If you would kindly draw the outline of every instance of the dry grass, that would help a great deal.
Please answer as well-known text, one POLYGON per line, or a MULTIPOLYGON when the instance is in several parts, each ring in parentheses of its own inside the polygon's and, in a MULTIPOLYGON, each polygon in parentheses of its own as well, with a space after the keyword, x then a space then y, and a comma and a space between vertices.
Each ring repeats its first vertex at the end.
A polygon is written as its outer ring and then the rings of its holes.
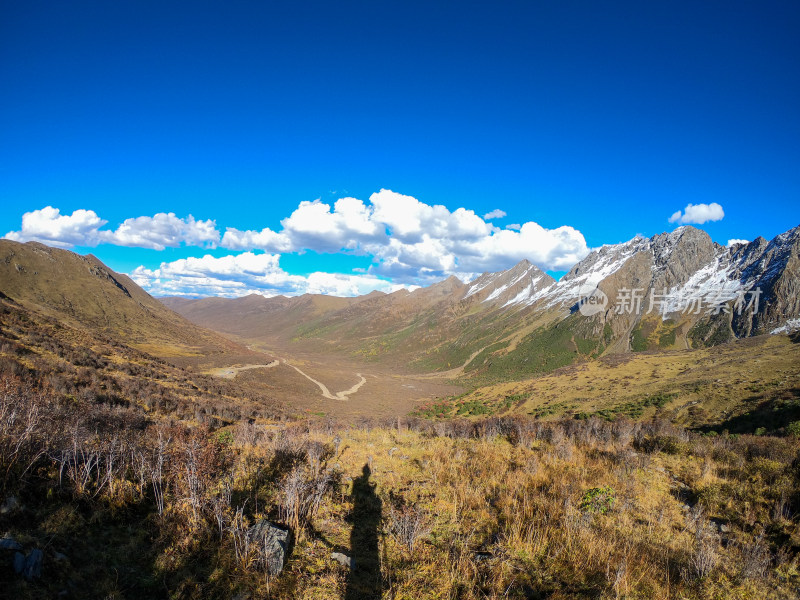
POLYGON ((15 579, 0 581, 21 598, 43 597, 65 585, 68 577, 80 579, 85 597, 171 597, 180 598, 232 597, 244 593, 253 598, 625 598, 793 597, 800 582, 797 553, 800 548, 798 439, 763 436, 698 436, 664 422, 539 421, 528 418, 430 422, 396 422, 390 426, 344 427, 317 421, 286 423, 244 423, 219 431, 155 423, 132 426, 113 411, 77 409, 48 393, 6 376, 1 415, 18 405, 28 408, 0 434, 0 465, 7 474, 4 493, 23 499, 25 515, 0 515, 0 527, 30 548, 45 547, 45 579, 24 585, 15 579), (262 517, 292 527, 293 552, 282 574, 271 578, 265 570, 270 559, 247 532, 262 517), (337 551, 356 560, 352 571, 330 558, 337 551), (56 552, 68 556, 70 570, 57 569, 56 552), (98 567, 125 575, 116 579, 94 574, 98 567))

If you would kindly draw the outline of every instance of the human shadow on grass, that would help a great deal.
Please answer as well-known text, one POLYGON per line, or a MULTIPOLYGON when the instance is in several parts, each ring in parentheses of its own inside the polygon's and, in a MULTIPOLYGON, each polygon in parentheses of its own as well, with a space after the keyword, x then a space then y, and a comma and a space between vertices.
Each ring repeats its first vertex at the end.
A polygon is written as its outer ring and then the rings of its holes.
POLYGON ((369 466, 365 463, 362 475, 353 481, 353 508, 350 518, 353 524, 350 538, 351 554, 354 564, 349 573, 346 587, 345 600, 363 600, 380 599, 383 591, 383 580, 381 575, 378 537, 381 525, 382 511, 382 502, 375 492, 375 485, 369 481, 371 473, 369 466))

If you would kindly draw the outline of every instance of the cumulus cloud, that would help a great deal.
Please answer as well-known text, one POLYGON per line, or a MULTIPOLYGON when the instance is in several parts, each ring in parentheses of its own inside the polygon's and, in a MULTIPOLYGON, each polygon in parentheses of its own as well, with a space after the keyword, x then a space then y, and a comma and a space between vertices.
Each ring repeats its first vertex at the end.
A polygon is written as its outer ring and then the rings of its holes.
POLYGON ((307 249, 322 252, 346 251, 372 256, 374 263, 369 272, 405 283, 427 283, 454 274, 463 279, 468 279, 485 270, 502 270, 523 259, 528 259, 544 269, 566 270, 589 253, 582 233, 568 226, 548 230, 535 223, 515 224, 501 230, 485 220, 489 215, 500 216, 503 211, 493 211, 482 218, 470 209, 458 208, 452 211, 441 205, 429 205, 413 197, 383 189, 370 196, 368 204, 355 198, 343 198, 331 206, 320 201, 304 202, 287 218, 281 221, 282 230, 241 231, 228 228, 220 245, 233 250, 261 249, 270 252, 300 252, 307 249))
POLYGON ((22 242, 29 241, 37 241, 58 247, 67 248, 77 245, 95 246, 101 241, 102 233, 98 230, 108 222, 99 217, 94 211, 80 209, 75 211, 70 215, 62 215, 58 208, 48 206, 44 208, 24 213, 22 217, 22 226, 20 230, 8 232, 4 238, 22 242))
MULTIPOLYGON (((366 201, 348 196, 330 204, 319 200, 301 202, 291 214, 281 220, 279 228, 244 230, 228 227, 221 236, 215 220, 196 220, 192 215, 181 219, 172 212, 126 219, 113 230, 92 210, 79 210, 70 215, 61 215, 58 209, 50 207, 24 214, 21 230, 9 232, 6 237, 21 241, 34 239, 62 247, 93 246, 103 243, 160 250, 183 245, 211 248, 220 247, 243 253, 222 259, 196 258, 162 264, 157 270, 139 269, 135 274, 153 293, 200 293, 235 295, 251 290, 272 294, 325 290, 346 294, 355 290, 386 289, 388 279, 399 285, 425 285, 452 275, 466 281, 484 271, 505 270, 524 258, 545 270, 567 270, 589 253, 583 234, 568 225, 548 230, 534 222, 508 224, 503 230, 486 219, 506 216, 499 208, 481 216, 463 206, 454 210, 381 188, 366 201), (338 275, 322 274, 294 279, 266 257, 308 251, 320 253, 342 253, 371 257, 372 265, 363 273, 338 275)), ((680 218, 697 213, 691 204, 680 218)))
POLYGON ((92 210, 79 209, 68 215, 61 215, 59 208, 48 207, 25 213, 22 218, 22 230, 9 232, 3 237, 17 241, 37 241, 64 248, 76 246, 95 246, 105 243, 122 246, 148 248, 162 250, 168 247, 178 247, 181 243, 194 246, 215 247, 220 238, 214 220, 198 221, 191 215, 184 219, 179 218, 173 213, 158 213, 152 217, 146 216, 126 219, 116 230, 100 229, 108 223, 92 210))
POLYGON ((670 223, 691 224, 703 224, 710 221, 720 221, 724 216, 724 211, 721 205, 717 203, 703 204, 694 204, 688 203, 683 212, 679 210, 672 214, 669 220, 670 223))
POLYGON ((741 239, 729 239, 727 243, 727 247, 731 247, 735 245, 742 244, 749 244, 750 242, 749 240, 741 239))
POLYGON ((149 269, 143 266, 136 268, 131 274, 132 279, 153 295, 210 296, 236 297, 256 293, 266 296, 285 295, 297 295, 305 293, 326 294, 340 296, 357 296, 376 290, 391 292, 403 287, 371 275, 314 272, 306 276, 289 274, 280 267, 280 256, 276 254, 246 252, 219 257, 208 255, 198 258, 190 258, 161 263, 157 269, 149 269))
POLYGON ((127 219, 113 232, 105 232, 108 242, 116 245, 148 248, 162 250, 168 247, 178 247, 182 243, 193 246, 210 247, 214 248, 221 238, 213 220, 198 221, 191 215, 184 219, 179 218, 173 213, 158 213, 152 217, 145 216, 127 219))
POLYGON ((505 217, 507 213, 499 209, 495 209, 487 213, 483 217, 483 219, 488 220, 505 217))

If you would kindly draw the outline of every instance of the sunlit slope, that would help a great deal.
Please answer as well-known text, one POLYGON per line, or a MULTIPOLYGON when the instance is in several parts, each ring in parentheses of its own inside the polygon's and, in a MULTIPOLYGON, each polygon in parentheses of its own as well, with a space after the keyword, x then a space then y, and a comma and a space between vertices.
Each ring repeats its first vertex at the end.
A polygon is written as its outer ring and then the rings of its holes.
POLYGON ((707 349, 612 355, 564 367, 549 374, 524 380, 481 386, 461 396, 428 406, 419 412, 426 415, 464 416, 523 413, 544 418, 558 416, 613 418, 623 416, 639 419, 657 416, 689 426, 732 432, 753 432, 763 427, 766 432, 774 432, 800 417, 800 341, 797 336, 775 335, 745 339, 707 349))
POLYGON ((134 347, 174 361, 207 364, 245 357, 252 353, 242 346, 190 322, 154 299, 126 276, 112 271, 93 256, 81 256, 70 251, 53 248, 35 242, 23 243, 0 239, 0 291, 15 301, 70 324, 106 334, 134 347))

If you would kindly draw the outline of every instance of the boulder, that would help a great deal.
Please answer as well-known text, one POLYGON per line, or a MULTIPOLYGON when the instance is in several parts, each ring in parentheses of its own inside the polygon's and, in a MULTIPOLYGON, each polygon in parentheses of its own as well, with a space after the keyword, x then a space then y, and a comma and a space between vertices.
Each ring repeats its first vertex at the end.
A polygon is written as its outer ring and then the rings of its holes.
POLYGON ((0 550, 9 550, 18 551, 22 549, 22 546, 12 538, 8 537, 3 537, 5 538, 0 539, 0 550))
POLYGON ((348 556, 342 553, 338 552, 334 552, 331 554, 331 558, 343 566, 353 570, 355 569, 355 562, 354 558, 348 556))
POLYGON ((20 507, 18 499, 14 496, 8 496, 0 507, 0 514, 9 514, 17 511, 20 507))
POLYGON ((284 566, 288 553, 290 532, 266 520, 260 520, 250 528, 248 534, 251 540, 251 543, 256 544, 263 556, 265 571, 270 575, 274 576, 281 572, 284 566))
POLYGON ((20 574, 28 581, 41 576, 41 566, 43 555, 42 551, 38 549, 34 549, 26 556, 19 552, 15 552, 14 563, 14 567, 15 573, 20 574))

